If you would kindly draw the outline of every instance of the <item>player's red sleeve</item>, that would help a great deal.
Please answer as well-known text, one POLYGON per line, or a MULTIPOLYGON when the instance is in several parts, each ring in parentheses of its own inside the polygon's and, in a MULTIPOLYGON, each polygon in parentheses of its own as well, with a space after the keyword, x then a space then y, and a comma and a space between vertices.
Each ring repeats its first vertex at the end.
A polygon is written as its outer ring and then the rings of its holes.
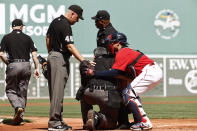
POLYGON ((112 69, 117 69, 118 70, 125 71, 128 64, 129 65, 131 62, 129 58, 130 55, 128 55, 127 49, 121 49, 121 50, 117 52, 115 59, 115 61, 112 67, 112 69))

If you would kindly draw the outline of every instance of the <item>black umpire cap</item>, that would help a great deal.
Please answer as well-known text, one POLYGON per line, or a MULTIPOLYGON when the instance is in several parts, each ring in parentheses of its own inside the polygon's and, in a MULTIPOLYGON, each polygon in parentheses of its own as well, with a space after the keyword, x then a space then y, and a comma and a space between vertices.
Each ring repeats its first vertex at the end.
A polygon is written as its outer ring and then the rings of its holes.
POLYGON ((12 27, 20 26, 24 26, 24 25, 21 19, 16 19, 12 21, 12 27))
POLYGON ((93 16, 92 19, 95 20, 109 20, 110 18, 110 14, 105 10, 99 10, 96 15, 97 16, 93 16))
POLYGON ((82 17, 83 10, 80 6, 76 5, 71 5, 68 9, 72 10, 73 11, 78 15, 80 19, 84 20, 83 15, 82 17))

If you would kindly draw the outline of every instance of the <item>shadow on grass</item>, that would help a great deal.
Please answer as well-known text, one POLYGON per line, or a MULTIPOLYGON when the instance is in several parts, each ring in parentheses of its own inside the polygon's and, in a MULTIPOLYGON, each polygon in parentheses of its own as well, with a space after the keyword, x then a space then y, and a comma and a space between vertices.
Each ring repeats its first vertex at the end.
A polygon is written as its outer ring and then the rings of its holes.
MULTIPOLYGON (((7 125, 11 125, 15 126, 16 124, 15 125, 13 119, 9 118, 4 118, 2 122, 2 123, 7 125)), ((34 121, 29 119, 24 119, 24 123, 32 123, 34 121)))

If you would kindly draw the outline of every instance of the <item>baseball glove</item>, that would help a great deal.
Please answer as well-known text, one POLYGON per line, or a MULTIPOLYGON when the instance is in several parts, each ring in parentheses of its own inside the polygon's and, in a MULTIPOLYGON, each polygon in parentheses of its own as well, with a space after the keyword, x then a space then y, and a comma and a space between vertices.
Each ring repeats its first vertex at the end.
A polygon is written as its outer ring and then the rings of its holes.
POLYGON ((85 78, 89 78, 94 75, 94 68, 90 63, 89 61, 85 60, 80 63, 80 68, 79 66, 81 76, 85 78))
POLYGON ((37 57, 39 62, 42 66, 42 72, 45 78, 48 79, 47 65, 47 63, 46 59, 42 57, 40 55, 37 57))

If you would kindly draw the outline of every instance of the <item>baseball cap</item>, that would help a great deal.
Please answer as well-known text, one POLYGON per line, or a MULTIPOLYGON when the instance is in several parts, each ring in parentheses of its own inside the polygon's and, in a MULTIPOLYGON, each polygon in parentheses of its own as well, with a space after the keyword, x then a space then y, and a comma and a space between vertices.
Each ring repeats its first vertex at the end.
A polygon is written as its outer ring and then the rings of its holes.
POLYGON ((21 19, 16 19, 12 21, 12 27, 20 26, 24 26, 24 25, 21 19))
POLYGON ((105 10, 99 10, 96 15, 97 16, 93 16, 92 19, 95 20, 109 20, 110 18, 110 14, 105 10))
POLYGON ((78 15, 80 19, 84 20, 83 15, 82 17, 83 10, 80 6, 76 5, 71 5, 68 9, 72 10, 73 11, 78 15))

